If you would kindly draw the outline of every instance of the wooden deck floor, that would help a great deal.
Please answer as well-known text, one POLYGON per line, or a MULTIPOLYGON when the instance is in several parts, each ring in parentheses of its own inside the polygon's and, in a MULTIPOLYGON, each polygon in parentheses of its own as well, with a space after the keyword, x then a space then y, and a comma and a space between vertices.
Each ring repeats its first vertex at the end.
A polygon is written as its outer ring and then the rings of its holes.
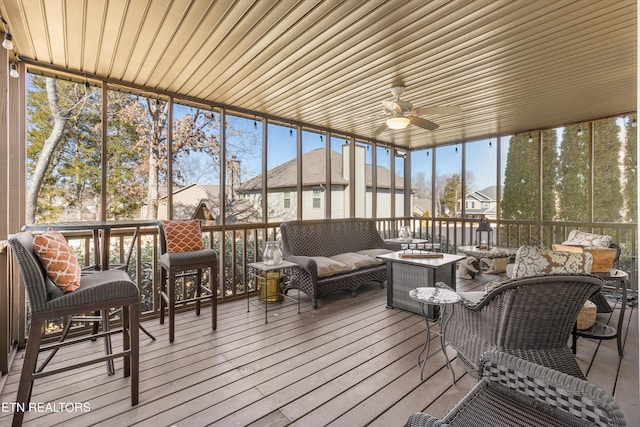
MULTIPOLYGON (((129 380, 122 377, 122 363, 118 362, 116 375, 109 377, 103 364, 47 378, 35 383, 32 401, 43 404, 60 402, 85 403, 84 411, 32 412, 25 415, 25 426, 126 426, 246 426, 402 426, 411 412, 426 411, 437 416, 443 416, 476 382, 457 362, 452 363, 458 381, 453 386, 438 341, 434 340, 425 371, 426 380, 421 383, 416 357, 424 341, 425 322, 422 317, 402 310, 385 308, 386 290, 370 287, 361 289, 355 299, 343 292, 323 300, 317 311, 303 298, 300 315, 295 303, 287 301, 269 312, 269 324, 264 324, 264 312, 256 308, 247 313, 246 300, 219 305, 218 330, 211 332, 208 308, 198 318, 191 312, 178 315, 175 343, 169 345, 166 325, 160 326, 156 320, 143 323, 158 338, 155 342, 140 334, 141 360, 140 404, 130 407, 129 380)), ((613 394, 625 412, 629 425, 640 425, 638 402, 638 311, 631 307, 625 329, 625 357, 619 362, 615 341, 579 340, 577 358, 589 380, 613 394)), ((3 402, 14 402, 22 356, 19 352, 0 397, 3 402)), ((88 342, 82 350, 58 355, 52 364, 102 351, 102 344, 88 342)), ((482 288, 483 283, 476 281, 457 284, 459 290, 482 288)), ((10 425, 11 413, 0 413, 0 425, 10 425)), ((456 352, 448 346, 447 353, 455 360, 456 352)))

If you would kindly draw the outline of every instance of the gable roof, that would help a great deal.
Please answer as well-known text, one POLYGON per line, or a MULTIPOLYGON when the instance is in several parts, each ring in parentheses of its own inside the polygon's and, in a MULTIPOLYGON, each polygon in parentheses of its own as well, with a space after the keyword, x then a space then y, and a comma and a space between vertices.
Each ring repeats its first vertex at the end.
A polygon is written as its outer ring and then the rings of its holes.
MULTIPOLYGON (((220 189, 219 185, 213 185, 205 184, 193 183, 183 187, 175 188, 174 186, 173 196, 177 195, 191 189, 195 187, 200 188, 204 192, 211 198, 218 197, 220 189)), ((165 194, 159 197, 159 200, 166 199, 169 194, 166 194, 166 187, 164 187, 165 194)))
MULTIPOLYGON (((307 152, 302 155, 303 173, 302 181, 304 186, 310 186, 326 184, 325 174, 326 168, 325 148, 319 148, 307 152)), ((267 184, 269 189, 288 188, 295 188, 297 184, 297 160, 294 158, 267 171, 267 184)), ((349 181, 343 177, 343 171, 342 154, 331 149, 331 185, 348 185, 349 181)), ((262 189, 262 175, 258 175, 246 181, 240 185, 237 191, 241 193, 254 192, 262 189)), ((390 178, 390 172, 388 168, 377 166, 377 188, 389 188, 390 178)), ((372 165, 365 164, 366 187, 372 187, 371 177, 372 165)), ((404 189, 404 183, 402 177, 396 175, 396 189, 404 189)))
POLYGON ((471 192, 467 194, 466 198, 473 198, 480 201, 497 201, 497 186, 490 186, 483 189, 471 192))
MULTIPOLYGON (((253 205, 249 200, 243 199, 235 199, 231 200, 227 200, 225 204, 225 223, 248 223, 261 221, 261 214, 253 205)), ((213 220, 221 224, 220 217, 221 213, 219 199, 202 199, 198 204, 192 214, 192 219, 213 220)))

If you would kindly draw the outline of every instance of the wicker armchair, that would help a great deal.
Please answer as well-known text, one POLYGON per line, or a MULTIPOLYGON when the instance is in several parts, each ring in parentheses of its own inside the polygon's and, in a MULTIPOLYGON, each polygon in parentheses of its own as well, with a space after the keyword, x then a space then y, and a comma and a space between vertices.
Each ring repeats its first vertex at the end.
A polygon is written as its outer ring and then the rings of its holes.
MULTIPOLYGON (((458 353, 458 359, 473 376, 479 377, 481 372, 481 356, 488 350, 499 350, 547 367, 584 379, 584 376, 567 344, 583 304, 593 294, 601 289, 603 282, 599 277, 581 274, 550 274, 508 280, 500 284, 477 301, 473 302, 466 299, 464 293, 462 303, 456 306, 447 327, 446 340, 458 353)), ((447 284, 439 282, 435 285, 447 289, 447 284)))
POLYGON ((417 413, 410 416, 405 426, 412 427, 443 426, 471 426, 475 427, 490 426, 572 426, 576 425, 627 426, 623 412, 610 395, 594 385, 546 367, 535 364, 498 351, 490 351, 483 356, 482 380, 450 411, 441 420, 424 413, 417 413))

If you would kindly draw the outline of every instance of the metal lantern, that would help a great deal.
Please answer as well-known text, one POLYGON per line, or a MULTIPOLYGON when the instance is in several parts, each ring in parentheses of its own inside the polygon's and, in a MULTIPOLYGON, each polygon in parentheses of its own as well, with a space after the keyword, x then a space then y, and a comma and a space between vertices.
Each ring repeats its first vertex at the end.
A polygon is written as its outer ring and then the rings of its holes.
POLYGON ((493 236, 493 230, 489 224, 488 220, 484 219, 480 221, 479 226, 476 230, 476 247, 483 250, 490 250, 492 242, 493 236))

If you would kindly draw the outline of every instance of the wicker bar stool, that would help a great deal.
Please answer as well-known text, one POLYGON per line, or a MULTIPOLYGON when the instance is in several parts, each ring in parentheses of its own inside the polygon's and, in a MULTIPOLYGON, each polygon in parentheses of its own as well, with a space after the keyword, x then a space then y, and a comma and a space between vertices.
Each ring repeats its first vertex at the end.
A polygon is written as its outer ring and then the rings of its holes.
POLYGON ((203 244, 200 220, 191 220, 183 221, 173 220, 164 222, 159 227, 161 251, 160 264, 161 268, 160 289, 160 323, 164 325, 164 311, 168 306, 169 326, 169 341, 173 343, 175 334, 175 308, 177 304, 186 304, 195 302, 196 308, 196 315, 200 315, 201 300, 212 299, 212 329, 215 330, 217 326, 217 253, 212 249, 205 249, 203 244), (196 278, 194 297, 176 300, 176 279, 194 274, 196 278), (202 285, 202 274, 208 268, 210 273, 209 275, 210 289, 202 285))
POLYGON ((31 309, 31 321, 16 401, 18 409, 14 414, 13 425, 18 426, 22 424, 25 409, 31 398, 34 380, 96 363, 124 358, 124 377, 131 377, 131 405, 138 404, 139 385, 139 354, 138 333, 140 302, 138 289, 125 272, 118 270, 106 271, 81 277, 78 287, 74 290, 63 293, 47 276, 45 269, 34 249, 34 239, 31 234, 24 232, 9 237, 9 244, 20 268, 22 282, 26 289, 31 309), (45 345, 41 345, 44 330, 47 320, 96 311, 104 312, 115 307, 122 308, 122 327, 117 329, 105 327, 100 333, 45 345), (112 354, 110 347, 105 355, 77 363, 72 363, 50 370, 43 371, 46 361, 40 369, 36 369, 39 352, 55 351, 62 346, 68 346, 93 339, 104 338, 106 344, 110 335, 123 333, 123 350, 112 354))

